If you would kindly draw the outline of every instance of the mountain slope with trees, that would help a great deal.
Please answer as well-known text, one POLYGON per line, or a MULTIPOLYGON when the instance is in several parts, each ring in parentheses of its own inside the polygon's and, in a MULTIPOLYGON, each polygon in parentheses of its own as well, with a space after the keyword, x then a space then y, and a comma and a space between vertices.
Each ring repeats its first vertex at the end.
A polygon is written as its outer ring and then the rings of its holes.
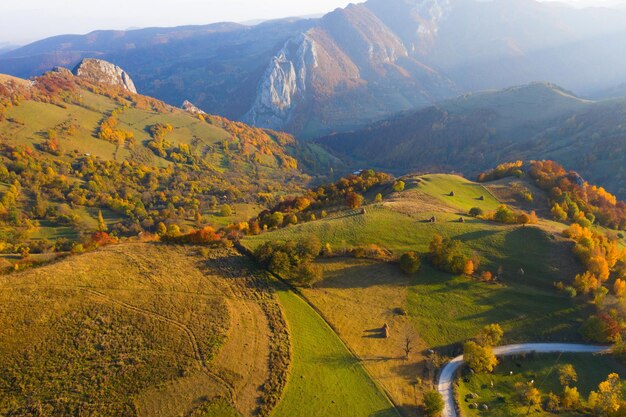
POLYGON ((352 167, 368 165, 398 173, 417 171, 456 171, 474 177, 482 170, 510 160, 552 159, 577 171, 586 179, 602 185, 621 197, 626 196, 626 151, 624 147, 626 132, 623 121, 626 116, 626 100, 611 100, 596 102, 582 99, 552 84, 536 83, 510 89, 465 95, 419 111, 403 114, 391 119, 354 132, 323 137, 318 141, 341 157, 352 161, 352 167))
POLYGON ((291 135, 255 128, 215 116, 189 113, 152 98, 135 94, 120 85, 94 83, 63 68, 36 78, 31 82, 10 77, 0 78, 0 226, 3 253, 38 253, 52 251, 68 251, 97 231, 103 233, 97 240, 108 241, 107 232, 115 237, 134 236, 140 233, 176 233, 207 223, 235 222, 250 217, 249 208, 275 204, 281 194, 300 192, 312 178, 302 170, 326 155, 319 149, 299 144, 291 135), (300 164, 296 157, 308 162, 300 164))
POLYGON ((125 31, 98 31, 85 35, 68 35, 49 38, 0 55, 0 71, 27 78, 59 65, 72 67, 86 57, 104 58, 127 70, 136 82, 139 91, 178 106, 185 100, 191 101, 207 112, 265 127, 283 130, 309 137, 358 128, 398 112, 422 107, 465 92, 504 87, 547 79, 580 94, 595 94, 625 83, 626 61, 621 51, 626 25, 626 11, 600 8, 576 9, 560 4, 527 0, 481 2, 474 0, 371 0, 333 11, 318 19, 286 19, 249 26, 230 23, 172 28, 155 28, 125 31))

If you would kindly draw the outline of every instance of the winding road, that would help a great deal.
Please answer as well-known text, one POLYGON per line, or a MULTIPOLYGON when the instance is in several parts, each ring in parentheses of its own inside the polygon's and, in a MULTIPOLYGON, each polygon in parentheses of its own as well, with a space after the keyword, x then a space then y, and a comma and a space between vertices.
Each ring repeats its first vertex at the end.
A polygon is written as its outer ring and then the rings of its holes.
MULTIPOLYGON (((577 344, 547 343, 530 343, 526 344, 521 344, 502 346, 494 348, 494 352, 496 356, 503 356, 535 352, 540 353, 599 353, 607 351, 611 348, 607 346, 601 346, 577 344)), ((442 413, 442 417, 458 417, 456 410, 453 385, 456 372, 463 364, 463 356, 458 356, 448 363, 442 370, 438 382, 437 389, 443 397, 445 405, 442 413)))

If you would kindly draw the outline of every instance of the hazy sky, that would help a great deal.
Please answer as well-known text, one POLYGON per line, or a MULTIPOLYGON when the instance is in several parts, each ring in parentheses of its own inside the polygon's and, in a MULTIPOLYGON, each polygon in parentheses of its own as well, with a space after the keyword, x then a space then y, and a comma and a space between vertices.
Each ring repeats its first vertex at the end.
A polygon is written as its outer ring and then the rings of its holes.
MULTIPOLYGON (((343 0, 156 0, 0 0, 0 46, 5 43, 22 44, 57 34, 78 33, 86 33, 98 29, 124 29, 132 27, 165 26, 173 26, 189 24, 204 24, 221 21, 234 21, 241 22, 256 19, 265 19, 322 13, 330 11, 337 7, 345 7, 350 1, 343 0)), ((612 2, 615 0, 563 0, 574 4, 587 3, 599 4, 612 2)))

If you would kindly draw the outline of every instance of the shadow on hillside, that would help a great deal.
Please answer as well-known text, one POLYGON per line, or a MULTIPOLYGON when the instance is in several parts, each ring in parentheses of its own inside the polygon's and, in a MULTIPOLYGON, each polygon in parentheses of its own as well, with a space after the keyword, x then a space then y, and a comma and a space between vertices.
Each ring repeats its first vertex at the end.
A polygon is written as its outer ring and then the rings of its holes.
POLYGON ((346 267, 336 271, 326 272, 324 280, 314 285, 314 288, 318 290, 329 289, 344 289, 367 288, 374 286, 401 286, 405 287, 409 285, 409 277, 401 272, 397 265, 372 261, 368 264, 351 265, 346 263, 346 267))
POLYGON ((479 231, 475 231, 462 234, 455 236, 455 239, 464 242, 469 242, 475 240, 489 238, 501 232, 498 230, 481 230, 479 231))
POLYGON ((359 360, 354 356, 347 353, 342 354, 322 355, 312 359, 312 362, 322 365, 337 369, 345 367, 350 367, 358 364, 359 360))
MULTIPOLYGON (((370 414, 366 417, 398 417, 398 409, 392 407, 393 408, 384 409, 370 414)), ((417 415, 418 407, 412 406, 403 405, 399 407, 400 412, 404 415, 412 416, 417 415)))

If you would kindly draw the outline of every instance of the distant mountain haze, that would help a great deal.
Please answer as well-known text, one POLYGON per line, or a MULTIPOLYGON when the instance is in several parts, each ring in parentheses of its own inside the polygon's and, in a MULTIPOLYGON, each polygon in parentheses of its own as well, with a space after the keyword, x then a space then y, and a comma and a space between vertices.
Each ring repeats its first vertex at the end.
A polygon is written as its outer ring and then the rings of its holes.
POLYGON ((581 173, 586 180, 602 184, 621 198, 626 197, 626 98, 602 101, 584 100, 553 84, 535 83, 498 91, 491 91, 464 95, 421 110, 406 113, 353 132, 333 135, 317 140, 353 167, 368 166, 397 173, 449 171, 461 172, 471 178, 491 166, 514 160, 556 160, 581 173))
POLYGON ((626 82, 626 54, 621 53, 626 35, 626 11, 603 8, 575 8, 560 4, 521 0, 371 0, 337 9, 321 18, 275 20, 252 26, 231 23, 124 31, 100 31, 85 35, 67 35, 46 39, 0 55, 0 72, 28 78, 57 65, 72 67, 85 57, 99 57, 124 68, 134 80, 138 91, 177 105, 187 99, 203 110, 263 127, 286 130, 304 138, 357 129, 400 112, 423 107, 470 91, 504 88, 536 81, 550 81, 583 97, 615 91, 615 87, 626 82))

